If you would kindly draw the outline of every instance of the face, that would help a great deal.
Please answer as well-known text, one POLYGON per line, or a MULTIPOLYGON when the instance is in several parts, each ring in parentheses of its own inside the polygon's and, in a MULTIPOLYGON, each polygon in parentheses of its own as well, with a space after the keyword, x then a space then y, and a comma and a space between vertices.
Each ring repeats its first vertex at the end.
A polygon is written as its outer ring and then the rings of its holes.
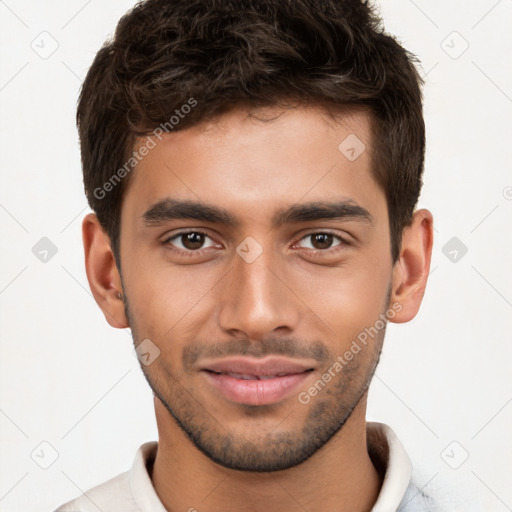
POLYGON ((222 466, 242 470, 269 471, 293 467, 312 455, 339 431, 367 390, 381 351, 393 271, 386 197, 371 175, 369 118, 362 112, 348 114, 335 123, 319 109, 298 108, 285 111, 268 108, 251 113, 239 108, 212 121, 168 135, 139 163, 124 198, 121 217, 120 251, 126 312, 136 345, 143 342, 153 362, 141 366, 154 393, 197 448, 222 466), (354 161, 352 152, 340 143, 354 134, 367 147, 354 161))

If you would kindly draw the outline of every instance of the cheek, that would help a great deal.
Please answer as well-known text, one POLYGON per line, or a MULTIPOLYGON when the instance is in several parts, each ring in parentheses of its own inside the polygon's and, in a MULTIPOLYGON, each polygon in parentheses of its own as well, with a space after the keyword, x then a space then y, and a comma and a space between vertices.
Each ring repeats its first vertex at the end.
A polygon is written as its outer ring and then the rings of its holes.
POLYGON ((353 339, 366 328, 373 325, 385 310, 388 290, 391 277, 390 271, 382 271, 385 267, 374 266, 370 269, 363 268, 359 265, 352 265, 327 275, 315 278, 315 286, 310 288, 304 301, 329 328, 326 333, 329 338, 335 337, 332 343, 338 345, 340 349, 353 339))
POLYGON ((157 258, 153 256, 152 260, 139 258, 126 267, 126 275, 131 277, 126 279, 126 292, 130 300, 130 307, 138 329, 138 335, 157 340, 174 339, 196 319, 199 312, 203 312, 204 308, 209 302, 208 298, 222 282, 222 277, 228 270, 210 265, 193 265, 173 266, 162 257, 157 258))

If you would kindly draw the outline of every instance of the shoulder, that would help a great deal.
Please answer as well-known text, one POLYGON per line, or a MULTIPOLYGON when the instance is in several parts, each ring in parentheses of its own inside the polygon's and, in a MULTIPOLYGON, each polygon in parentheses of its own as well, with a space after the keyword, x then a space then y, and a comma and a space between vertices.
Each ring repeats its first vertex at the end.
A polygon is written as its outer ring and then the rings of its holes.
POLYGON ((60 506, 55 512, 97 512, 99 510, 106 512, 121 510, 128 512, 139 511, 131 493, 129 479, 129 472, 125 472, 109 480, 90 489, 80 496, 60 506))
POLYGON ((415 485, 414 481, 411 481, 401 502, 397 512, 442 512, 434 498, 415 485))
POLYGON ((140 512, 144 509, 159 511, 164 510, 153 488, 147 467, 152 464, 157 450, 157 442, 149 442, 142 445, 137 452, 132 466, 130 470, 119 475, 88 490, 80 496, 64 504, 53 512, 99 512, 117 512, 121 510, 125 512, 140 512))

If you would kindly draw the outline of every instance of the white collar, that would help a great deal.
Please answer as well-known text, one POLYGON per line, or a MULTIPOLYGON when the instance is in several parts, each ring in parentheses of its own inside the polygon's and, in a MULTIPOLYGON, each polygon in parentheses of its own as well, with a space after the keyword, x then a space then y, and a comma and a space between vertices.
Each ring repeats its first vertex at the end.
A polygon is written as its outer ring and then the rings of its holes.
POLYGON ((153 464, 156 455, 158 444, 155 440, 141 445, 136 454, 135 459, 129 473, 129 481, 130 489, 134 499, 141 511, 162 512, 167 512, 160 500, 154 488, 147 469, 147 464, 153 464))
POLYGON ((371 512, 388 512, 397 510, 404 496, 411 481, 412 471, 412 464, 402 444, 392 429, 385 424, 377 422, 367 422, 367 441, 369 454, 374 464, 383 468, 385 472, 384 479, 380 492, 371 512))
MULTIPOLYGON (((402 444, 390 427, 382 423, 374 422, 367 422, 367 441, 369 454, 375 465, 381 467, 385 472, 383 483, 377 500, 371 512, 388 512, 397 510, 405 494, 411 480, 412 469, 411 462, 402 444)), ((132 494, 140 509, 144 511, 161 512, 166 512, 152 484, 146 465, 153 463, 156 454, 158 443, 154 441, 143 444, 138 450, 129 475, 129 483, 132 494)))

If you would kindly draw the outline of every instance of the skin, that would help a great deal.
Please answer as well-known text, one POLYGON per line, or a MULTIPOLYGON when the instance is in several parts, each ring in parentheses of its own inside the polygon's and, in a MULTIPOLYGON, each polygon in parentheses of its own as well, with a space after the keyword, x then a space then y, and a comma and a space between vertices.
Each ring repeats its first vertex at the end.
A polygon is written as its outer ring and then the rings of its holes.
POLYGON ((368 389, 382 347, 384 328, 306 405, 298 401, 298 393, 307 391, 350 347, 353 340, 395 304, 393 322, 407 322, 415 316, 421 304, 429 271, 433 236, 432 215, 426 210, 415 211, 411 225, 404 229, 399 260, 392 263, 387 205, 384 193, 371 175, 371 146, 370 121, 364 110, 349 112, 336 123, 319 108, 296 107, 285 111, 268 107, 250 114, 241 106, 215 119, 168 135, 139 163, 124 197, 121 214, 121 274, 115 264, 108 238, 93 213, 82 221, 87 274, 93 295, 112 327, 131 328, 135 344, 149 338, 161 352, 151 364, 141 366, 153 390, 159 438, 158 450, 151 476, 156 491, 167 510, 230 511, 369 511, 377 498, 383 479, 368 456, 365 417, 368 389), (314 369, 296 392, 275 404, 249 406, 233 402, 214 390, 198 367, 209 355, 280 355, 308 362, 314 369), (173 219, 145 226, 142 215, 155 203, 167 197, 207 203, 227 210, 239 223, 233 226, 192 219, 173 219), (295 222, 272 227, 272 217, 282 208, 311 202, 343 200, 359 205, 371 215, 371 221, 356 217, 295 222), (178 255, 175 250, 193 251, 182 237, 169 239, 185 229, 206 232, 202 254, 178 255), (350 162, 337 147, 351 133, 366 143, 366 151, 350 162), (263 251, 251 264, 239 256, 235 249, 250 235, 263 251), (313 235, 327 231, 336 235, 322 246, 313 235))

